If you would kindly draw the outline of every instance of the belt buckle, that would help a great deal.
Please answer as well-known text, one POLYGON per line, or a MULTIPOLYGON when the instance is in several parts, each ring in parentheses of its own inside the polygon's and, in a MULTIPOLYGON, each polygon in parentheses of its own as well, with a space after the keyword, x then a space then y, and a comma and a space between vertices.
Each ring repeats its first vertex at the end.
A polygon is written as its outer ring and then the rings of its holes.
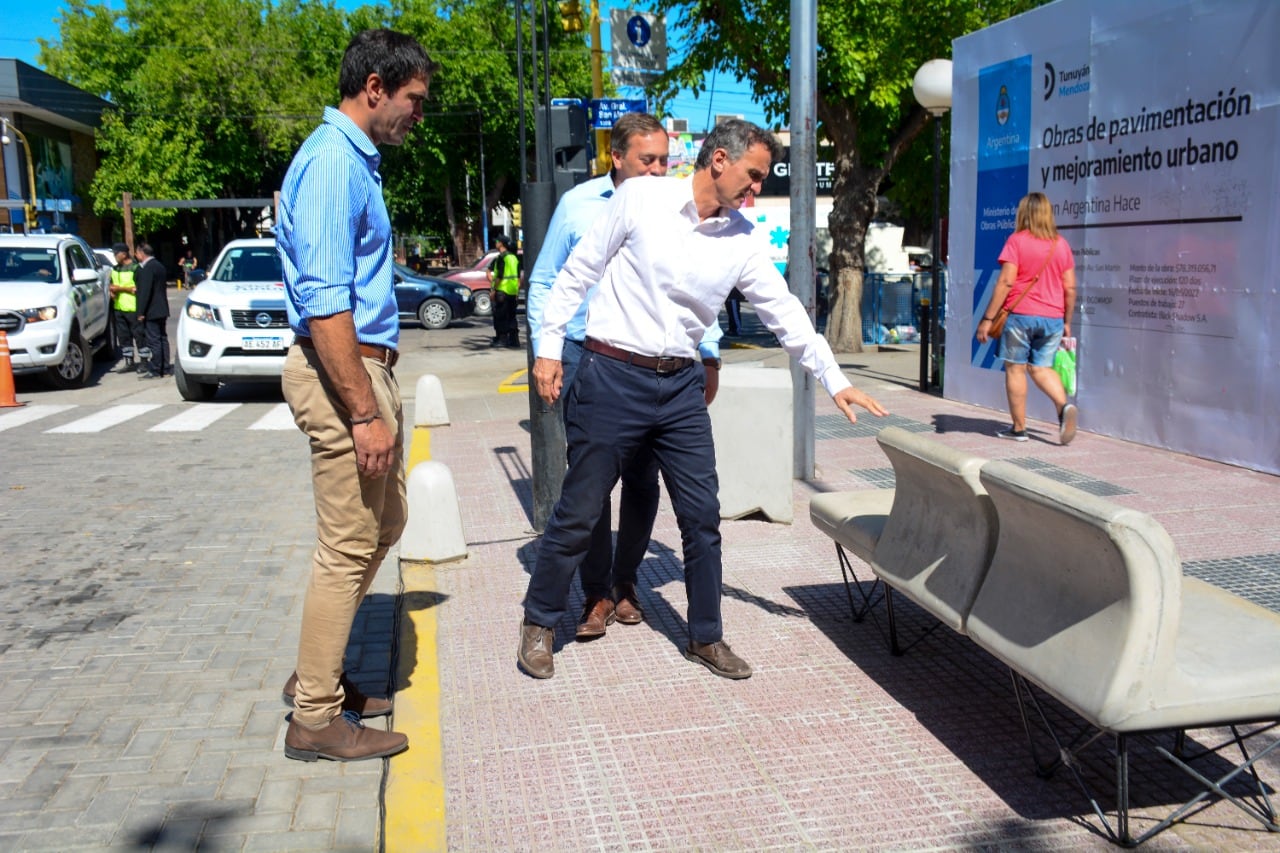
POLYGON ((657 357, 654 369, 659 375, 677 372, 679 359, 676 357, 661 357, 657 357))

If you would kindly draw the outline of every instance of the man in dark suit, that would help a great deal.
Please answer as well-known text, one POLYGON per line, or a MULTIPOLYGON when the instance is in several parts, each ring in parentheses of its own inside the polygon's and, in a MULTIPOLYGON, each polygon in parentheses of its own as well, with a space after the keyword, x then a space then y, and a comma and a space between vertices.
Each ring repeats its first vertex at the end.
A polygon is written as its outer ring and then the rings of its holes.
POLYGON ((139 366, 138 371, 140 378, 158 378, 164 376, 169 364, 170 353, 167 332, 167 322, 169 315, 166 286, 166 271, 162 263, 154 257, 152 247, 144 242, 137 246, 136 255, 139 265, 134 278, 136 288, 138 320, 143 332, 143 340, 147 353, 139 353, 139 366))

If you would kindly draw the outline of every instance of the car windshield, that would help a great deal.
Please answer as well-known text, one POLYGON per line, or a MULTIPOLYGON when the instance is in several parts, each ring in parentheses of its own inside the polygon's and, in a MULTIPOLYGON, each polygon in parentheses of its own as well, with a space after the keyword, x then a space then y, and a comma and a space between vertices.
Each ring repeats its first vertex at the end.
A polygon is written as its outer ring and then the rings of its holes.
POLYGON ((58 251, 53 248, 15 247, 0 247, 0 280, 13 281, 31 281, 50 282, 60 280, 61 274, 58 251))
POLYGON ((253 246, 230 249, 224 256, 212 276, 212 280, 227 282, 256 282, 267 281, 278 282, 282 280, 281 261, 274 247, 260 246, 253 246))

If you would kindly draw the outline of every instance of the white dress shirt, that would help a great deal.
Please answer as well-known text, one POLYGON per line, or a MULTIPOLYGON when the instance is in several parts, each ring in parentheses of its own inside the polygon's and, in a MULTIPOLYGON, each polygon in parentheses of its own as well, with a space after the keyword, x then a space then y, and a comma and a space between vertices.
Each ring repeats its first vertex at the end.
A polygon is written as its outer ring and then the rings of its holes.
POLYGON ((809 370, 832 396, 850 386, 825 339, 816 333, 803 306, 788 290, 785 280, 751 234, 752 224, 736 210, 722 207, 718 215, 700 222, 692 193, 693 179, 645 176, 629 179, 616 190, 613 201, 577 245, 557 277, 545 309, 538 351, 541 357, 559 360, 567 325, 585 294, 590 291, 587 336, 634 353, 649 356, 697 357, 695 349, 707 326, 715 323, 724 300, 735 285, 755 308, 758 317, 778 338, 783 348, 809 370))

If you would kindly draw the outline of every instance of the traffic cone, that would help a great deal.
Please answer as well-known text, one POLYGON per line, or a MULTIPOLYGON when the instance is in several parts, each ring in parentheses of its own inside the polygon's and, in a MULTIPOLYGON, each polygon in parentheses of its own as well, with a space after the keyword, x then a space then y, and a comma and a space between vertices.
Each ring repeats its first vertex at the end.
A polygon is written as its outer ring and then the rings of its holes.
POLYGON ((15 388, 9 347, 5 330, 0 330, 0 408, 21 406, 26 404, 17 401, 15 395, 15 388))

